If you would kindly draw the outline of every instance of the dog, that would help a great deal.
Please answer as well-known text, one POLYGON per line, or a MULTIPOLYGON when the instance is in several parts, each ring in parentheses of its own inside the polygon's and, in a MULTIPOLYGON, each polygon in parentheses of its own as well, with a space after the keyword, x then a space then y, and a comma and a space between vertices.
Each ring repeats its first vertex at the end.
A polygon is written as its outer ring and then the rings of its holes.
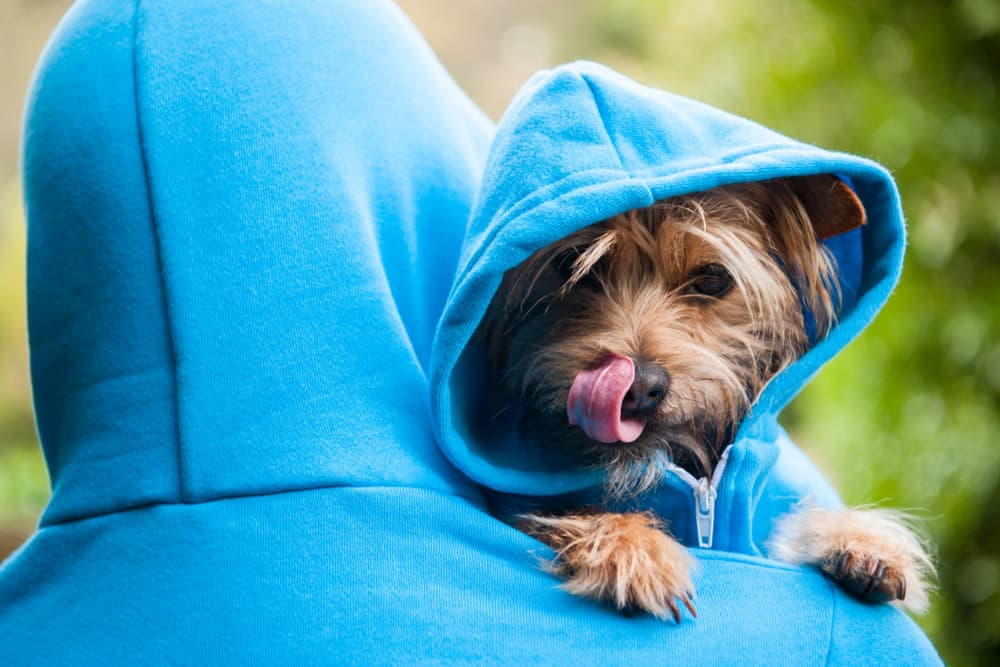
MULTIPOLYGON (((705 192, 674 197, 588 226, 538 251, 505 275, 480 328, 498 390, 524 407, 522 431, 530 442, 561 449, 581 467, 604 469, 606 499, 636 497, 660 483, 665 460, 695 477, 711 477, 739 424, 769 381, 829 332, 836 319, 840 299, 836 264, 821 240, 864 224, 864 207, 851 189, 833 174, 725 185, 705 192)), ((681 622, 681 604, 694 616, 691 556, 651 512, 613 512, 604 507, 588 507, 568 512, 519 515, 515 526, 552 548, 556 556, 547 566, 571 593, 606 602, 625 612, 642 611, 681 622)), ((931 561, 905 516, 879 509, 830 509, 804 508, 783 517, 770 538, 768 553, 786 562, 815 565, 851 593, 865 600, 896 603, 918 612, 927 607, 931 561)))

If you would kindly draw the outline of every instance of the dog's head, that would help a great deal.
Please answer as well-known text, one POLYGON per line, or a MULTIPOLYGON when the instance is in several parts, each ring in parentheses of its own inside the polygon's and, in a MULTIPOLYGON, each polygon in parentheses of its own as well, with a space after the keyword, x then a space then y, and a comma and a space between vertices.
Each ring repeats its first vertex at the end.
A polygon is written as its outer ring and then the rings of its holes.
POLYGON ((637 492, 658 481, 655 457, 666 456, 695 473, 708 473, 741 419, 768 381, 808 348, 807 318, 814 320, 816 336, 822 336, 834 321, 837 302, 835 264, 818 239, 861 225, 865 213, 859 201, 841 181, 828 175, 724 186, 707 192, 677 197, 589 226, 543 249, 506 274, 481 327, 499 384, 525 406, 525 436, 542 445, 558 445, 579 453, 581 464, 607 466, 610 492, 637 492))

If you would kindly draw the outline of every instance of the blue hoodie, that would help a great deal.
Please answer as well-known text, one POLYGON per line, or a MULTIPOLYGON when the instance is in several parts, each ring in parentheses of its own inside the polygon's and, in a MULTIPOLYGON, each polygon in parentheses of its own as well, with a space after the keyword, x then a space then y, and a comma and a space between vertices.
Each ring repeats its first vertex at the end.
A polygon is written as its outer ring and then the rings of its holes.
MULTIPOLYGON (((936 653, 908 618, 891 608, 855 603, 815 571, 771 562, 723 534, 740 524, 738 503, 757 482, 731 461, 772 458, 770 442, 730 456, 726 518, 720 493, 712 550, 699 550, 699 619, 678 626, 643 617, 631 619, 562 592, 536 562, 544 547, 490 515, 482 487, 539 495, 548 475, 568 492, 596 481, 571 471, 509 471, 481 444, 465 437, 478 378, 453 372, 473 329, 500 275, 537 247, 575 228, 659 197, 670 177, 624 172, 660 131, 646 124, 647 144, 620 142, 615 125, 667 101, 601 69, 562 70, 538 79, 519 98, 498 133, 452 82, 415 30, 392 4, 371 1, 83 0, 71 10, 45 51, 30 96, 25 126, 23 173, 28 222, 29 338, 37 424, 54 490, 37 531, 0 569, 0 664, 659 664, 786 664, 935 663, 936 653), (597 98, 553 95, 587 76, 615 103, 615 116, 590 113, 597 98), (522 155, 523 179, 506 180, 504 163, 522 155), (584 161, 568 160, 576 145, 598 149, 584 161), (561 113, 581 122, 551 125, 561 113), (611 166, 590 162, 599 152, 611 166)), ((674 99, 688 113, 687 127, 716 156, 714 136, 732 127, 728 170, 717 157, 701 157, 673 181, 689 189, 810 164, 850 175, 869 209, 889 214, 866 232, 866 249, 889 251, 865 269, 867 289, 845 324, 872 316, 898 266, 900 226, 894 190, 866 163, 814 153, 738 120, 674 99), (732 150, 757 147, 760 135, 786 146, 743 162, 732 150)), ((772 393, 748 437, 771 431, 777 406, 790 396, 772 393)), ((820 346, 792 371, 805 378, 833 351, 820 346)), ((649 151, 641 159, 658 169, 673 162, 649 151)))
POLYGON ((828 240, 837 263, 843 302, 835 328, 803 357, 772 380, 747 417, 711 478, 697 479, 677 466, 669 466, 665 484, 637 502, 661 515, 677 538, 690 545, 762 556, 774 519, 804 499, 822 506, 839 506, 837 495, 779 427, 776 416, 814 374, 830 358, 864 329, 887 299, 900 274, 905 237, 898 194, 890 174, 868 160, 799 143, 753 123, 690 100, 639 85, 598 64, 578 63, 537 74, 520 92, 501 121, 489 155, 454 286, 437 335, 432 383, 435 422, 442 447, 456 466, 493 493, 493 503, 503 511, 577 506, 600 495, 601 471, 573 468, 549 449, 522 440, 517 409, 497 412, 484 391, 470 391, 488 378, 482 341, 473 335, 504 273, 537 250, 587 225, 666 198, 733 183, 812 174, 836 174, 852 185, 865 207, 869 224, 828 240))

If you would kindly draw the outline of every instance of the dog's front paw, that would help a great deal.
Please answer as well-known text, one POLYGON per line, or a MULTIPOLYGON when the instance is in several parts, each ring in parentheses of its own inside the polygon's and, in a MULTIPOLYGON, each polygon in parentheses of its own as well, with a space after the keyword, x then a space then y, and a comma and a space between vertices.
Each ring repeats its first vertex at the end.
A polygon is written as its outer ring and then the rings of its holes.
POLYGON ((857 597, 874 602, 889 602, 906 599, 906 577, 903 570, 876 555, 863 551, 844 550, 832 553, 819 564, 822 571, 835 580, 847 591, 857 597))
POLYGON ((692 603, 693 587, 690 575, 692 560, 685 548, 664 532, 661 525, 653 515, 645 513, 615 514, 614 513, 549 517, 523 516, 521 528, 550 546, 556 551, 556 559, 547 565, 549 569, 565 580, 562 588, 574 594, 610 603, 625 613, 644 611, 664 620, 672 616, 678 624, 682 618, 680 605, 685 606, 693 617, 697 614, 692 603))
POLYGON ((928 606, 929 579, 933 576, 933 566, 920 541, 909 527, 906 518, 896 512, 872 509, 850 510, 830 510, 811 508, 784 517, 777 526, 769 544, 771 555, 789 562, 815 565, 837 582, 848 592, 861 599, 874 602, 895 602, 916 613, 922 613, 928 606))

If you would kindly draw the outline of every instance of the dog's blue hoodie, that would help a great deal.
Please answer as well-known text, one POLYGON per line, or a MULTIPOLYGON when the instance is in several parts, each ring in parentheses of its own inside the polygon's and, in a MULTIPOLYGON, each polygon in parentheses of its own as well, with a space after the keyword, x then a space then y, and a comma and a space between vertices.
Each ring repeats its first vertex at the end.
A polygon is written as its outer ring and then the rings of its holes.
POLYGON ((469 391, 490 376, 482 345, 474 333, 503 274, 538 249, 589 224, 674 196, 738 182, 815 174, 836 174, 855 189, 869 216, 869 224, 827 241, 838 265, 843 304, 834 331, 768 385, 711 478, 699 479, 672 465, 665 486, 641 500, 669 522, 671 534, 691 545, 761 556, 774 519, 800 501, 837 506, 840 500, 777 424, 776 416, 816 371, 869 323, 895 286, 902 264, 904 229, 897 191, 889 173, 870 161, 801 144, 758 125, 685 98, 643 87, 604 67, 590 63, 578 63, 537 74, 520 92, 499 124, 473 212, 457 278, 438 332, 432 379, 434 417, 442 447, 456 465, 489 490, 497 506, 507 511, 562 506, 593 497, 603 473, 571 467, 559 452, 522 439, 516 403, 498 409, 484 391, 469 391))
MULTIPOLYGON (((30 95, 25 127, 23 172, 28 222, 29 335, 36 416, 54 493, 35 534, 0 570, 0 665, 132 664, 707 664, 935 664, 938 656, 911 620, 891 607, 858 604, 813 570, 769 561, 760 548, 774 515, 807 494, 835 504, 834 494, 776 426, 774 416, 818 367, 863 328, 887 296, 899 270, 904 238, 896 191, 884 170, 864 160, 814 149, 696 103, 646 89, 596 65, 579 64, 540 74, 527 85, 496 130, 455 86, 398 8, 376 1, 84 0, 74 6, 46 50, 30 95), (814 172, 841 173, 863 199, 871 221, 841 255, 856 264, 856 292, 837 329, 769 388, 733 446, 715 492, 709 548, 696 548, 699 619, 676 625, 641 616, 632 618, 566 593, 537 565, 546 548, 490 515, 488 497, 540 498, 592 489, 600 479, 536 459, 501 421, 480 422, 481 352, 470 339, 503 272, 552 240, 592 222, 670 195, 735 181, 814 172)), ((698 544, 693 488, 676 478, 650 500, 686 542, 698 544)))

